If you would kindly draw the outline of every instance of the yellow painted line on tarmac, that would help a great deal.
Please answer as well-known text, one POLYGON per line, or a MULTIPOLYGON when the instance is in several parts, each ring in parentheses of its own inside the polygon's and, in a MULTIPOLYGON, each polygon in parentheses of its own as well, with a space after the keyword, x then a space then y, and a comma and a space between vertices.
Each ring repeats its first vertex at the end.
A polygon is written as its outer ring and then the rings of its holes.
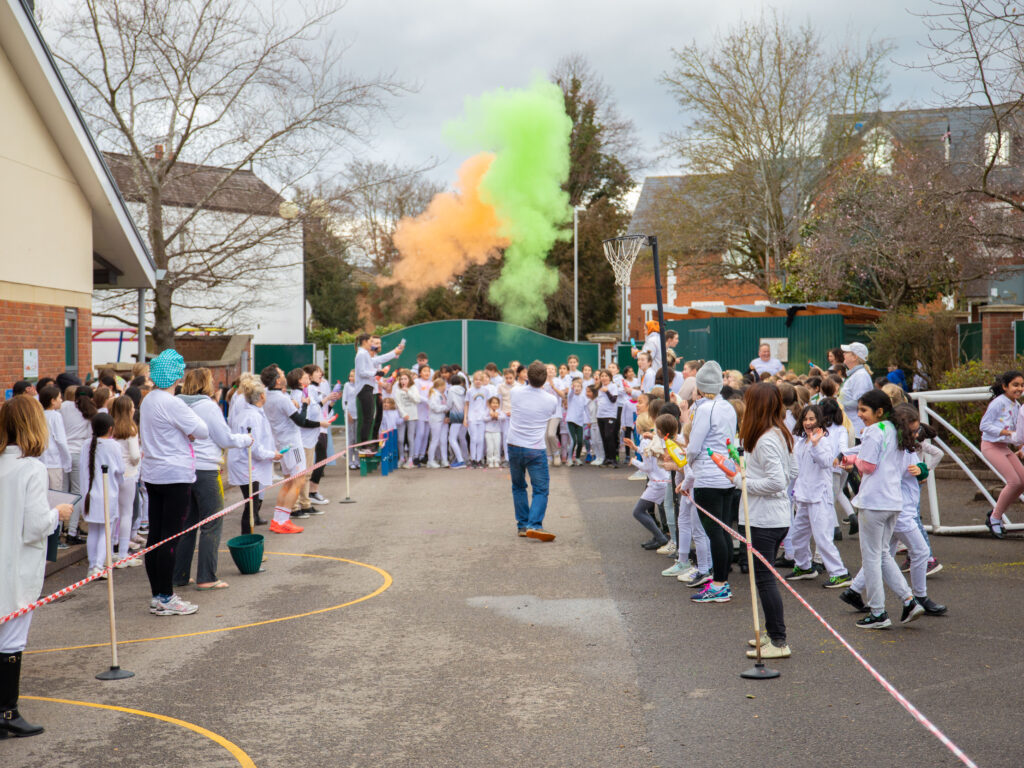
POLYGON ((249 756, 238 746, 220 735, 198 725, 179 719, 156 713, 124 707, 91 702, 25 695, 21 699, 102 709, 151 718, 173 724, 192 731, 209 739, 225 749, 234 757, 242 768, 256 768, 255 764, 249 756))
MULTIPOLYGON (((375 571, 383 577, 383 583, 374 591, 356 599, 332 606, 292 615, 233 626, 179 634, 133 639, 119 640, 117 645, 122 645, 194 637, 256 627, 304 618, 333 611, 369 600, 383 593, 393 584, 393 578, 388 572, 376 566, 344 558, 322 555, 300 553, 269 552, 265 554, 302 557, 337 561, 355 565, 375 571)), ((30 650, 24 651, 24 655, 50 653, 95 648, 110 647, 110 642, 30 650)))

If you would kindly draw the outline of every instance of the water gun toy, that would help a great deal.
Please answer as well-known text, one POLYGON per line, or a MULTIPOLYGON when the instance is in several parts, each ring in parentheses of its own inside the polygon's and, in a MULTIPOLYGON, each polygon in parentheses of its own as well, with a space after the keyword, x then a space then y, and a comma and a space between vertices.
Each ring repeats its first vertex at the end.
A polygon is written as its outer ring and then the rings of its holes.
POLYGON ((638 348, 635 339, 631 338, 629 339, 632 349, 637 350, 638 348))
POLYGON ((726 459, 720 454, 715 452, 709 447, 707 451, 710 458, 719 468, 725 474, 731 479, 737 474, 737 471, 728 467, 726 463, 726 459))
POLYGON ((727 439, 727 451, 729 456, 735 463, 739 464, 740 460, 740 455, 738 449, 732 444, 731 439, 727 439))
POLYGON ((279 452, 282 456, 290 450, 290 446, 286 446, 279 451, 279 452))
POLYGON ((687 459, 685 453, 679 444, 670 438, 665 438, 666 452, 676 465, 681 469, 685 467, 687 463, 687 459))
POLYGON ((341 392, 343 388, 343 386, 340 380, 337 380, 332 390, 334 392, 341 392))
POLYGON ((332 424, 338 417, 338 413, 333 413, 330 417, 326 419, 327 424, 332 424))

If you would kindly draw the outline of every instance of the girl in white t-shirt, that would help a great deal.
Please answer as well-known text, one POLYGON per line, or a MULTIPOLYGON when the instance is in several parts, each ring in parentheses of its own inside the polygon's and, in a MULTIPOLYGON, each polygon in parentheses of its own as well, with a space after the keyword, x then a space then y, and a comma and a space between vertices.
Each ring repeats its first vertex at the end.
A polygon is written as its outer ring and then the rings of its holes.
POLYGON ((443 428, 448 417, 449 405, 446 394, 447 384, 443 378, 438 377, 434 381, 428 397, 429 416, 428 421, 430 435, 426 467, 431 468, 447 467, 447 435, 443 435, 443 428))
MULTIPOLYGON (((669 540, 657 522, 656 514, 658 505, 664 501, 669 481, 669 473, 661 464, 661 459, 664 454, 664 434, 659 433, 660 440, 656 441, 649 437, 643 437, 638 445, 630 438, 624 438, 625 444, 637 452, 631 463, 646 475, 648 479, 646 486, 633 510, 633 517, 652 534, 652 538, 641 546, 646 550, 655 550, 665 545, 669 540)), ((648 435, 654 428, 654 424, 646 414, 636 423, 640 432, 648 435)))
POLYGON ((418 419, 418 406, 421 400, 418 388, 414 385, 411 372, 404 370, 398 372, 397 384, 393 394, 400 419, 398 431, 399 465, 409 468, 413 467, 413 452, 418 419))
POLYGON ((864 599, 852 589, 845 590, 839 597, 857 608, 868 607, 868 614, 856 623, 858 627, 878 630, 892 625, 885 608, 883 582, 902 599, 903 607, 900 623, 909 623, 924 613, 924 608, 915 601, 910 589, 889 548, 897 520, 903 507, 902 476, 906 470, 904 451, 914 449, 915 435, 901 433, 892 421, 892 404, 888 396, 880 390, 874 389, 863 394, 858 401, 857 416, 865 423, 858 454, 844 456, 844 466, 856 466, 862 477, 860 489, 852 503, 859 511, 859 538, 864 578, 864 599))
MULTIPOLYGON (((118 493, 118 510, 111 509, 111 532, 112 542, 117 545, 118 559, 125 557, 129 551, 142 548, 131 543, 131 529, 141 455, 137 426, 134 419, 135 407, 131 397, 122 394, 114 400, 110 408, 110 414, 114 421, 113 437, 121 449, 124 471, 118 493)), ((143 562, 142 558, 135 558, 120 565, 121 568, 142 566, 143 562)))
POLYGON ((415 440, 413 450, 413 460, 414 466, 421 466, 425 465, 430 432, 429 421, 430 415, 429 398, 433 383, 432 371, 428 366, 424 366, 419 369, 419 374, 414 383, 420 397, 417 415, 415 440))
POLYGON ((502 455, 502 428, 506 418, 502 405, 500 396, 494 394, 487 402, 487 413, 484 424, 484 435, 487 467, 499 469, 502 455))
POLYGON ((82 519, 88 524, 87 548, 89 563, 88 577, 98 573, 105 567, 106 555, 103 466, 107 466, 106 487, 107 509, 112 523, 117 519, 120 489, 124 471, 121 448, 113 438, 114 430, 114 420, 109 414, 99 413, 92 418, 93 435, 90 441, 84 442, 81 449, 79 467, 80 476, 79 485, 84 494, 82 519))
POLYGON ((986 519, 986 523, 995 538, 1004 538, 1002 515, 1024 490, 1024 467, 1020 460, 1020 451, 1014 452, 1012 445, 1021 443, 1024 438, 1017 434, 1020 407, 1018 402, 1024 389, 1024 374, 1019 371, 1007 371, 998 377, 992 388, 993 396, 982 418, 980 426, 982 454, 1005 480, 1005 486, 998 498, 995 507, 986 519))

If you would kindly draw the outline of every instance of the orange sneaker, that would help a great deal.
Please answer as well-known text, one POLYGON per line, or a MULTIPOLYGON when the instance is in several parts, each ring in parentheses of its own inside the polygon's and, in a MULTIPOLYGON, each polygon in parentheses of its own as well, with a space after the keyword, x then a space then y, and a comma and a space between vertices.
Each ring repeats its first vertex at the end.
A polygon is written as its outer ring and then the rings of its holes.
POLYGON ((302 533, 304 529, 303 527, 295 525, 290 520, 280 524, 275 521, 271 521, 269 528, 270 532, 281 534, 293 534, 302 533))

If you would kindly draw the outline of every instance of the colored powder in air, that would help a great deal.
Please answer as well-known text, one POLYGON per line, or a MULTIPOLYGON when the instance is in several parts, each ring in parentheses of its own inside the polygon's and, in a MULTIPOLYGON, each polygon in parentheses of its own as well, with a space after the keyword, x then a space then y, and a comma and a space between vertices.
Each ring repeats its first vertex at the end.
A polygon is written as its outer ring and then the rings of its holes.
POLYGON ((442 193, 435 196, 424 213, 415 218, 403 219, 396 228, 393 240, 402 258, 395 265, 392 276, 385 280, 385 284, 401 283, 412 296, 421 295, 432 287, 446 284, 472 264, 483 264, 509 243, 499 232, 501 224, 494 208, 479 198, 479 184, 495 158, 491 154, 481 153, 466 160, 459 169, 457 187, 455 193, 442 193))
POLYGON ((500 278, 490 285, 489 299, 501 308, 504 321, 531 327, 547 316, 546 300, 558 287, 558 271, 546 264, 546 257, 556 240, 568 240, 572 234, 566 227, 572 215, 567 192, 562 189, 570 168, 569 143, 572 123, 565 111, 563 94, 558 86, 538 78, 528 90, 498 90, 467 101, 464 117, 446 127, 447 138, 457 147, 467 149, 485 149, 495 153, 494 159, 481 181, 479 196, 482 201, 493 205, 500 223, 500 233, 508 242, 500 278))

